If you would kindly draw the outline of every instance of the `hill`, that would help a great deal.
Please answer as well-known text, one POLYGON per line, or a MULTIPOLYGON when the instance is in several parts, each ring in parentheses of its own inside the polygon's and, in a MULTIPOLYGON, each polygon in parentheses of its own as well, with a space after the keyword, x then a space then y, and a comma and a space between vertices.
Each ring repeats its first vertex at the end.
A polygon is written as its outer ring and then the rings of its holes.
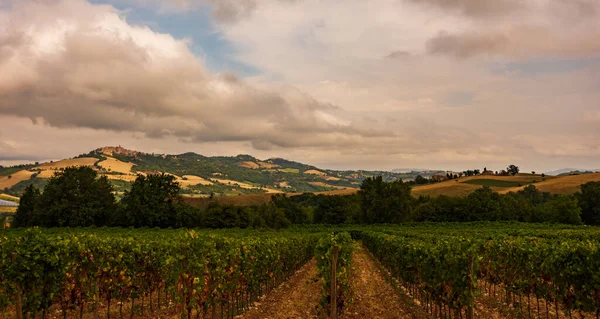
POLYGON ((280 158, 258 159, 250 155, 224 156, 209 157, 190 152, 175 155, 146 153, 127 149, 120 146, 110 146, 99 148, 71 159, 31 165, 23 165, 12 167, 0 167, 0 188, 4 193, 19 197, 26 187, 32 184, 39 188, 43 187, 49 178, 66 167, 80 165, 93 167, 100 175, 105 176, 111 181, 118 195, 128 189, 138 174, 163 173, 173 175, 182 187, 182 194, 191 197, 228 196, 253 195, 258 198, 265 194, 316 192, 354 192, 364 178, 381 175, 387 181, 399 179, 411 179, 416 172, 403 174, 384 171, 346 170, 342 171, 319 168, 315 166, 280 158))
POLYGON ((440 195, 457 196, 465 196, 477 189, 483 186, 488 186, 501 193, 514 192, 524 188, 525 186, 533 184, 541 191, 559 194, 565 194, 577 192, 582 184, 592 181, 600 181, 600 173, 563 176, 545 176, 530 174, 518 174, 515 176, 480 175, 476 176, 459 178, 438 183, 413 187, 412 194, 415 196, 436 196, 440 195))
POLYGON ((568 175, 572 173, 578 174, 579 173, 587 173, 600 172, 600 169, 591 169, 571 168, 562 168, 564 169, 560 169, 552 171, 546 172, 546 175, 551 175, 555 176, 562 175, 568 175))
MULTIPOLYGON (((28 185, 34 185, 39 188, 43 188, 51 176, 68 166, 76 166, 80 165, 93 167, 99 174, 108 178, 113 185, 118 197, 128 190, 138 174, 163 173, 173 175, 182 187, 182 195, 189 197, 189 201, 196 203, 207 202, 208 197, 229 196, 218 200, 227 203, 243 205, 268 202, 273 194, 281 193, 296 194, 307 192, 330 194, 355 194, 364 178, 382 175, 385 182, 399 179, 412 180, 418 175, 427 177, 440 172, 435 170, 398 172, 355 170, 330 170, 281 158, 258 159, 250 155, 224 156, 209 157, 190 152, 176 155, 147 153, 127 149, 118 146, 99 148, 71 159, 9 167, 0 167, 0 190, 5 194, 12 196, 20 196, 28 185)), ((592 173, 577 175, 546 176, 527 174, 518 174, 514 176, 478 175, 413 187, 413 195, 417 196, 422 195, 435 196, 443 194, 453 196, 464 196, 483 186, 488 186, 499 192, 517 191, 527 185, 534 184, 541 190, 556 193, 569 193, 576 192, 580 185, 588 181, 600 181, 600 173, 592 173)))

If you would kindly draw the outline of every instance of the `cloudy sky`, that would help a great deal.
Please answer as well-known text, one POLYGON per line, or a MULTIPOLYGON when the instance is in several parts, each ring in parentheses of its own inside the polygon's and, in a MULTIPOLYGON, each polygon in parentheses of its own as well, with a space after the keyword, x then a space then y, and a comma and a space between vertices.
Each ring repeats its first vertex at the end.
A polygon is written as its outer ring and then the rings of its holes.
POLYGON ((331 169, 384 169, 418 167, 445 169, 488 168, 500 169, 513 162, 526 170, 544 171, 564 167, 600 168, 600 1, 594 0, 229 0, 0 0, 0 165, 70 157, 104 145, 118 145, 147 152, 176 153, 191 151, 206 155, 250 154, 260 158, 282 157, 331 169))

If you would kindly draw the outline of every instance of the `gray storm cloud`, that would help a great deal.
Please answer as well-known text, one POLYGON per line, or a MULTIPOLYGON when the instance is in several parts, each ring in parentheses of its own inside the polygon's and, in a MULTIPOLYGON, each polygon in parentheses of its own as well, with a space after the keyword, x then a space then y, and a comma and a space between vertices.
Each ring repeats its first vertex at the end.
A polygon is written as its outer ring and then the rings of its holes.
POLYGON ((155 33, 147 28, 130 26, 110 6, 94 6, 79 0, 20 3, 0 21, 0 29, 5 31, 0 38, 0 113, 43 120, 49 125, 59 127, 82 127, 117 131, 140 132, 151 138, 173 136, 198 142, 207 141, 251 141, 259 148, 276 146, 291 147, 300 145, 321 146, 362 136, 378 135, 384 133, 332 121, 335 116, 330 113, 335 107, 320 102, 297 89, 283 88, 277 91, 255 88, 231 74, 215 75, 207 71, 200 60, 191 54, 186 44, 167 35, 155 33), (54 19, 41 18, 41 14, 54 19))

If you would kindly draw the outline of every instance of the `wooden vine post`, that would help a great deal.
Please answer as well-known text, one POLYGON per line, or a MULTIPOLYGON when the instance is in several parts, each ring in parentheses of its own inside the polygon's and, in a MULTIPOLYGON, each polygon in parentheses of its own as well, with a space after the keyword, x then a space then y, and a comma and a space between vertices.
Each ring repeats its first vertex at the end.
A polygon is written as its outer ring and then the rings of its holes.
POLYGON ((468 262, 468 276, 469 282, 468 286, 470 301, 467 310, 467 319, 473 319, 473 311, 474 297, 473 276, 473 267, 474 269, 473 260, 473 256, 470 256, 468 262))
POLYGON ((330 304, 331 308, 330 313, 330 318, 337 319, 337 263, 339 251, 339 246, 335 245, 333 248, 333 252, 331 268, 331 275, 330 304))

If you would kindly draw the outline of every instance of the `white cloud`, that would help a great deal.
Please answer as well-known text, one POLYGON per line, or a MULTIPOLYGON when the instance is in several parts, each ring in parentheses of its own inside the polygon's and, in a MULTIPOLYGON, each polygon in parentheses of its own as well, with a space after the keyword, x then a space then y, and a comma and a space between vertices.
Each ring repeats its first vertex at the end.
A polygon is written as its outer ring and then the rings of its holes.
MULTIPOLYGON (((595 117, 599 106, 600 65, 591 63, 581 68, 554 73, 529 74, 525 65, 541 57, 571 59, 599 57, 599 2, 592 0, 565 2, 539 0, 482 2, 471 0, 438 1, 388 0, 375 1, 261 0, 122 0, 129 4, 152 6, 161 10, 186 10, 199 6, 210 6, 219 22, 216 28, 236 48, 235 58, 258 69, 261 74, 243 80, 231 74, 212 74, 188 47, 190 41, 129 24, 122 13, 109 6, 92 5, 82 0, 57 0, 49 1, 13 1, 13 9, 0 14, 0 118, 42 118, 44 125, 23 124, 29 131, 52 132, 43 139, 49 146, 70 132, 86 132, 86 142, 58 149, 87 149, 121 140, 147 151, 160 150, 171 152, 194 150, 207 154, 250 153, 265 157, 284 156, 328 167, 353 168, 390 168, 411 166, 458 169, 473 166, 503 167, 510 161, 537 170, 562 166, 584 166, 600 157, 596 140, 600 140, 595 117), (446 103, 449 97, 469 97, 469 103, 446 103), (522 63, 523 68, 497 68, 513 62, 522 63)), ((4 129, 2 139, 15 140, 14 153, 28 154, 35 143, 25 143, 19 134, 4 129)))

